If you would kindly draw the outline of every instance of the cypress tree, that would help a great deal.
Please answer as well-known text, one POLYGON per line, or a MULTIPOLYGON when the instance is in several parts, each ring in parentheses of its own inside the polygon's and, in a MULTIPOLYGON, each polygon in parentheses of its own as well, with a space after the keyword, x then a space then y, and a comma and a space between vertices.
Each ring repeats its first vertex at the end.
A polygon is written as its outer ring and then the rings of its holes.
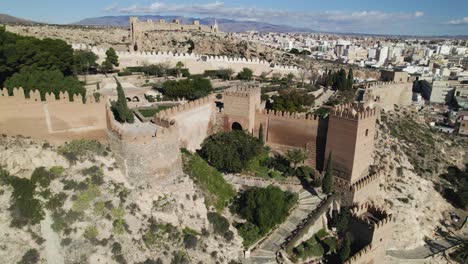
POLYGON ((117 101, 114 105, 114 110, 115 118, 120 122, 125 123, 134 123, 134 117, 133 113, 128 107, 125 95, 122 87, 119 81, 116 78, 117 88, 117 94, 118 98, 117 101))
POLYGON ((264 141, 263 130, 263 126, 264 125, 260 124, 259 131, 259 141, 261 145, 264 145, 264 141))
POLYGON ((347 87, 348 89, 352 89, 353 88, 353 84, 354 80, 353 71, 351 67, 349 71, 348 70, 347 83, 347 87))
POLYGON ((330 194, 333 190, 333 166, 332 153, 330 152, 328 160, 328 162, 325 174, 322 185, 322 189, 325 194, 330 194))

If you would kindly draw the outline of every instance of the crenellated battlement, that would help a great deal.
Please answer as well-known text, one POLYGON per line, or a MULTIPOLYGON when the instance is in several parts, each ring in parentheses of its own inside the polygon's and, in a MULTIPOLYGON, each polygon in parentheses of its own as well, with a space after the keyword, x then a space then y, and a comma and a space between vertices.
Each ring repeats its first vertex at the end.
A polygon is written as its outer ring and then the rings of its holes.
POLYGON ((372 244, 369 244, 367 245, 351 257, 343 263, 346 264, 351 264, 358 263, 359 260, 368 254, 372 252, 372 248, 373 250, 372 244))
POLYGON ((305 113, 301 113, 293 112, 294 113, 283 111, 276 111, 272 110, 262 109, 263 110, 258 111, 264 115, 271 117, 279 117, 287 119, 309 120, 316 120, 320 117, 318 115, 314 115, 305 113))
POLYGON ((260 87, 252 85, 237 85, 237 86, 229 88, 224 91, 224 95, 227 96, 243 97, 256 96, 260 96, 261 91, 260 87))
POLYGON ((121 140, 129 142, 150 142, 156 140, 160 137, 164 137, 165 135, 169 135, 175 132, 174 130, 168 127, 157 127, 156 125, 149 123, 139 123, 131 124, 125 123, 123 124, 115 120, 114 115, 112 112, 111 107, 110 101, 108 101, 106 105, 106 118, 108 130, 112 132, 121 140))
POLYGON ((157 124, 164 127, 169 127, 175 125, 175 120, 171 117, 173 117, 178 114, 184 112, 194 109, 203 105, 213 103, 213 95, 210 95, 193 101, 191 101, 185 104, 177 105, 159 112, 154 116, 153 121, 157 124))
POLYGON ((16 100, 24 100, 27 102, 61 102, 82 104, 99 103, 103 99, 101 98, 98 103, 94 95, 89 95, 85 96, 83 101, 83 96, 79 94, 73 94, 73 101, 70 101, 70 97, 67 91, 61 91, 57 99, 54 93, 45 93, 45 101, 41 101, 41 96, 39 90, 30 91, 28 99, 25 95, 24 89, 21 87, 17 88, 13 88, 13 95, 9 97, 9 93, 7 88, 0 89, 0 101, 13 99, 16 100))
POLYGON ((361 120, 374 117, 376 116, 377 112, 376 108, 370 109, 372 108, 366 107, 367 108, 357 107, 351 103, 346 103, 348 104, 344 104, 333 107, 335 108, 329 113, 333 116, 338 117, 355 120, 361 120))
MULTIPOLYGON (((116 53, 120 59, 143 59, 168 60, 172 60, 177 61, 187 59, 191 59, 196 61, 207 62, 234 63, 238 63, 256 65, 262 65, 270 68, 274 70, 285 71, 297 71, 299 67, 295 66, 281 65, 271 64, 270 62, 256 58, 250 58, 250 59, 238 57, 232 57, 217 55, 207 55, 191 53, 178 53, 159 51, 116 51, 116 53)), ((90 50, 101 58, 105 58, 105 53, 108 48, 100 48, 95 46, 91 46, 83 44, 72 44, 72 48, 76 50, 90 50)))
POLYGON ((378 207, 366 202, 362 204, 356 205, 350 210, 351 215, 356 219, 362 222, 367 224, 367 225, 375 230, 380 228, 391 223, 395 220, 392 214, 388 214, 383 208, 378 207))
POLYGON ((355 192, 360 190, 366 187, 367 186, 380 178, 380 174, 378 173, 373 173, 375 174, 370 174, 354 183, 349 187, 351 192, 352 191, 355 192))

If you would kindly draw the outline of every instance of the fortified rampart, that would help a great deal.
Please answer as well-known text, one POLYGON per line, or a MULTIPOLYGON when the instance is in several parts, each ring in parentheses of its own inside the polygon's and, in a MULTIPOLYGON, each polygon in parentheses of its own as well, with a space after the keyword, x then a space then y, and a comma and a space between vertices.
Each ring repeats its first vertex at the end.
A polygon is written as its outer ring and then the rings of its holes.
POLYGON ((377 263, 384 259, 387 246, 387 237, 389 237, 394 220, 393 216, 382 209, 374 206, 368 203, 364 203, 356 206, 350 210, 351 215, 352 215, 350 223, 350 230, 354 238, 354 245, 362 248, 358 252, 349 258, 345 263, 350 264, 358 264, 377 263))
POLYGON ((107 134, 112 151, 126 178, 136 186, 155 185, 164 186, 165 182, 170 183, 173 177, 182 173, 180 151, 178 139, 178 131, 171 127, 160 127, 150 123, 140 123, 137 121, 133 124, 122 124, 116 121, 110 108, 110 103, 106 107, 107 134))
POLYGON ((73 101, 69 101, 69 94, 66 92, 61 92, 58 99, 52 94, 46 94, 45 101, 42 101, 38 90, 31 91, 27 99, 22 88, 17 88, 13 89, 13 95, 9 96, 6 87, 0 93, 0 133, 11 136, 20 135, 46 140, 57 144, 74 139, 85 138, 91 138, 101 140, 106 140, 105 101, 102 97, 97 103, 93 95, 87 96, 84 103, 81 95, 73 95, 73 101))
MULTIPOLYGON (((189 69, 192 74, 202 74, 207 70, 215 70, 231 68, 235 72, 239 72, 245 67, 252 69, 255 75, 259 75, 264 72, 271 73, 269 72, 285 74, 292 73, 297 76, 298 70, 297 66, 285 66, 272 64, 266 61, 256 58, 252 59, 228 57, 226 56, 213 56, 190 53, 155 52, 144 52, 137 51, 128 52, 116 51, 119 58, 119 69, 122 69, 126 67, 139 66, 162 63, 166 63, 173 68, 180 61, 189 69)), ((72 44, 73 49, 78 50, 89 50, 99 56, 98 62, 101 63, 105 58, 106 49, 99 48, 80 44, 72 44)))
POLYGON ((380 108, 386 111, 394 110, 394 105, 398 105, 403 107, 411 105, 412 95, 412 82, 404 82, 376 82, 371 84, 366 88, 364 96, 367 105, 371 106, 376 103, 378 103, 380 108))
POLYGON ((164 127, 177 129, 178 133, 180 146, 192 151, 199 149, 203 140, 211 134, 213 129, 215 118, 215 104, 212 96, 208 96, 182 105, 178 105, 160 112, 155 115, 154 122, 159 125, 164 127))

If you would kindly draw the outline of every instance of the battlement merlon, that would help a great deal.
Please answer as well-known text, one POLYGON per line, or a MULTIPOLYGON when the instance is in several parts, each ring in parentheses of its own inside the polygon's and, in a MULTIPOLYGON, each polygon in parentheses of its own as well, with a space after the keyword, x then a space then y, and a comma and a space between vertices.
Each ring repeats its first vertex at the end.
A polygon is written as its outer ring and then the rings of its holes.
POLYGON ((357 107, 350 103, 346 103, 348 104, 344 104, 336 106, 334 108, 330 113, 331 116, 337 117, 354 120, 361 120, 371 118, 375 118, 378 112, 377 113, 377 108, 373 108, 365 107, 367 108, 357 107))
POLYGON ((395 220, 392 214, 387 213, 384 209, 373 205, 369 203, 364 203, 362 204, 358 204, 353 207, 350 211, 352 217, 359 221, 363 222, 375 230, 381 228, 386 225, 393 223, 395 220))
POLYGON ((343 263, 346 264, 351 264, 358 263, 358 262, 361 258, 367 254, 372 252, 373 246, 372 248, 372 244, 368 244, 363 248, 343 263))
POLYGON ((10 96, 7 88, 0 89, 0 100, 5 99, 25 100, 27 102, 56 102, 79 103, 84 104, 95 103, 99 103, 102 99, 100 94, 97 101, 95 96, 91 94, 92 95, 83 96, 80 94, 74 94, 71 98, 67 91, 61 91, 58 96, 58 99, 54 93, 46 93, 44 97, 45 97, 45 101, 41 101, 41 96, 39 90, 30 91, 28 99, 25 95, 24 88, 21 87, 17 88, 12 88, 12 94, 14 94, 10 96), (72 97, 73 101, 69 101, 72 97))
POLYGON ((260 87, 252 85, 243 85, 239 86, 238 84, 238 86, 230 88, 224 91, 224 95, 227 96, 243 97, 256 96, 260 96, 261 92, 261 91, 260 87))
POLYGON ((214 103, 214 99, 213 95, 208 95, 208 96, 192 101, 189 102, 185 104, 173 106, 173 107, 166 109, 155 114, 153 121, 158 124, 158 122, 165 125, 171 126, 175 124, 175 120, 174 122, 171 118, 180 113, 192 110, 193 109, 202 106, 202 105, 214 103))

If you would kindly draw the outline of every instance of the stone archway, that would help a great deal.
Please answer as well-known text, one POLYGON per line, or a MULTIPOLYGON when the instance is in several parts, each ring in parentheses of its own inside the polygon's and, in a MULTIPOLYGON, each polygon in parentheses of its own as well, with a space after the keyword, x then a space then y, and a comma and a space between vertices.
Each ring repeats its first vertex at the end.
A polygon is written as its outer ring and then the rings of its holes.
POLYGON ((233 122, 231 128, 234 132, 234 130, 242 131, 243 129, 240 123, 236 122, 233 122))
POLYGON ((126 97, 126 101, 129 102, 131 102, 131 99, 128 97, 126 97))
POLYGON ((139 102, 140 101, 138 97, 136 96, 135 95, 132 99, 133 102, 139 102))

